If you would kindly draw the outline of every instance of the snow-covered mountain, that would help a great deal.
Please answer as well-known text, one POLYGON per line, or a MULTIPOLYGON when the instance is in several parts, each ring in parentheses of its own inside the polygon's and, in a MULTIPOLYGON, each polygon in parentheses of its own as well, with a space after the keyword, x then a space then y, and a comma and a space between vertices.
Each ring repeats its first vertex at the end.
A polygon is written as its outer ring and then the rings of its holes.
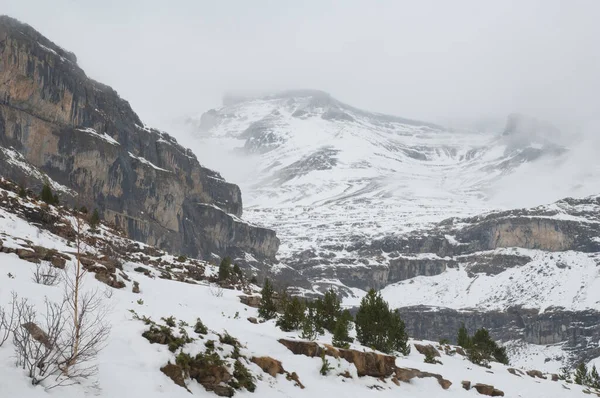
POLYGON ((306 254, 319 253, 322 258, 344 258, 343 249, 359 241, 368 241, 391 234, 419 229, 449 217, 469 216, 500 207, 490 200, 498 181, 530 161, 558 157, 566 150, 555 143, 556 129, 544 137, 545 125, 521 115, 510 115, 506 130, 495 135, 474 132, 452 131, 433 124, 362 111, 342 103, 320 91, 291 91, 267 97, 246 99, 227 99, 223 107, 188 120, 195 130, 197 142, 189 142, 204 163, 215 166, 241 185, 246 205, 245 218, 276 230, 281 239, 279 258, 283 264, 298 263, 306 254))
POLYGON ((495 134, 450 130, 437 125, 358 110, 318 91, 292 91, 259 98, 228 98, 223 106, 186 121, 193 131, 194 139, 188 142, 202 162, 218 169, 243 188, 246 219, 275 230, 282 240, 274 273, 292 285, 303 287, 306 295, 334 286, 346 295, 346 305, 356 305, 369 287, 376 287, 394 306, 403 308, 412 332, 421 337, 434 338, 449 337, 459 322, 490 328, 497 338, 537 344, 557 344, 558 358, 573 360, 597 356, 598 322, 599 246, 598 197, 593 196, 520 210, 509 209, 552 202, 567 196, 583 196, 600 192, 595 176, 600 176, 598 165, 590 162, 586 143, 574 144, 552 125, 520 114, 509 115, 505 128, 495 134), (434 337, 421 327, 425 319, 436 333, 434 337), (504 323, 514 326, 502 329, 504 323))

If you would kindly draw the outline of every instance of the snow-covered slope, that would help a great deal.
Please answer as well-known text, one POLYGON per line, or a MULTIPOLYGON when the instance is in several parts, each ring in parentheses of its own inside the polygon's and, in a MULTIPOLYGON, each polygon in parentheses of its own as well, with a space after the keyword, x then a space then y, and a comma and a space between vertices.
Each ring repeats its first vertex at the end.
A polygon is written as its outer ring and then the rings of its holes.
MULTIPOLYGON (((243 389, 235 392, 235 396, 286 397, 324 396, 375 397, 399 396, 416 397, 469 397, 477 393, 473 390, 467 392, 462 386, 463 380, 491 385, 509 397, 581 397, 583 387, 556 381, 530 377, 516 369, 516 375, 511 374, 506 366, 493 363, 490 369, 473 365, 463 355, 441 351, 440 364, 427 364, 414 347, 410 355, 397 357, 394 367, 417 369, 439 375, 452 383, 446 391, 433 377, 416 378, 397 384, 390 379, 358 375, 356 366, 344 359, 328 358, 334 369, 326 377, 320 374, 322 359, 294 354, 277 341, 282 338, 299 339, 296 332, 282 332, 271 322, 252 324, 246 318, 257 316, 257 309, 240 304, 239 291, 217 288, 207 280, 215 271, 215 267, 204 263, 183 261, 184 265, 202 270, 196 279, 176 278, 180 271, 174 266, 180 261, 165 253, 131 241, 103 224, 94 235, 85 222, 82 230, 85 256, 100 255, 108 242, 116 248, 129 247, 115 255, 124 262, 115 272, 122 288, 107 287, 89 273, 84 280, 84 290, 101 289, 104 304, 109 310, 107 320, 112 329, 105 347, 93 362, 98 368, 98 374, 76 385, 45 390, 43 385, 33 386, 23 370, 16 367, 12 340, 8 339, 0 349, 0 393, 2 397, 36 398, 57 396, 65 398, 91 396, 117 398, 137 396, 149 398, 167 397, 214 396, 195 381, 186 378, 185 385, 189 392, 177 385, 159 370, 170 361, 174 363, 177 352, 173 353, 165 345, 152 344, 141 335, 149 328, 130 311, 162 324, 161 318, 172 317, 191 325, 200 317, 209 330, 204 337, 194 334, 192 326, 181 327, 195 340, 184 345, 182 350, 193 354, 205 350, 210 340, 216 341, 216 352, 224 358, 225 366, 232 367, 232 347, 218 340, 226 332, 240 341, 241 360, 256 379, 256 390, 253 394, 243 389), (282 374, 270 376, 248 358, 266 356, 280 361, 287 372, 295 372, 304 389, 282 374), (140 293, 132 292, 133 282, 139 282, 140 293), (172 277, 166 278, 164 272, 171 273, 172 277), (92 234, 97 239, 87 240, 92 234)), ((52 216, 62 216, 66 227, 73 221, 64 210, 52 207, 46 208, 31 200, 18 198, 11 190, 0 189, 0 237, 3 249, 0 253, 0 307, 9 308, 13 292, 33 304, 41 321, 45 312, 44 300, 61 301, 63 286, 46 286, 34 283, 30 278, 36 266, 23 252, 13 252, 35 246, 55 250, 69 256, 64 268, 67 272, 74 267, 74 242, 61 236, 62 229, 56 234, 26 220, 27 211, 43 210, 52 216)), ((518 367, 520 362, 527 360, 527 369, 534 367, 543 370, 544 355, 536 356, 516 356, 512 365, 518 367)), ((331 342, 331 335, 319 337, 320 344, 331 342)), ((362 351, 370 349, 354 344, 352 348, 362 351)))
POLYGON ((349 264, 342 251, 359 240, 366 241, 394 233, 419 229, 446 218, 472 215, 500 207, 489 199, 497 181, 529 161, 560 156, 565 150, 551 140, 557 133, 553 130, 545 137, 545 126, 519 115, 512 115, 503 134, 452 131, 432 124, 363 111, 342 103, 320 91, 292 91, 262 98, 227 100, 222 108, 206 112, 200 117, 187 120, 195 131, 195 141, 187 142, 205 163, 214 166, 241 185, 244 194, 246 218, 276 230, 281 239, 279 260, 299 270, 305 253, 319 253, 331 263, 349 264))

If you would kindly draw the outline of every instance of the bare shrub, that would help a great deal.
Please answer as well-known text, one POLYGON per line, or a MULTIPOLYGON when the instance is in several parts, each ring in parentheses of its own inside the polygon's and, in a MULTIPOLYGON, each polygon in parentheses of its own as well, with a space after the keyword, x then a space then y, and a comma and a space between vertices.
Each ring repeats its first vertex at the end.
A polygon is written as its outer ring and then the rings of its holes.
POLYGON ((41 326, 39 326, 36 312, 33 305, 26 299, 19 299, 13 294, 13 304, 15 308, 15 318, 16 322, 13 332, 13 342, 15 347, 16 365, 27 371, 33 385, 37 385, 47 379, 52 377, 53 381, 48 388, 60 385, 62 381, 60 367, 63 356, 64 347, 62 340, 65 325, 64 310, 64 303, 53 303, 46 299, 45 304, 46 312, 41 326))
POLYGON ((61 279, 61 275, 59 270, 48 263, 37 263, 32 275, 32 279, 35 283, 44 285, 49 286, 54 286, 58 284, 61 279))
POLYGON ((223 296, 224 291, 222 287, 218 285, 216 285, 210 287, 210 292, 213 297, 215 297, 219 298, 223 296))
POLYGON ((12 293, 13 298, 10 304, 10 309, 6 310, 2 307, 0 307, 0 348, 7 341, 14 327, 15 322, 16 302, 16 293, 12 293))

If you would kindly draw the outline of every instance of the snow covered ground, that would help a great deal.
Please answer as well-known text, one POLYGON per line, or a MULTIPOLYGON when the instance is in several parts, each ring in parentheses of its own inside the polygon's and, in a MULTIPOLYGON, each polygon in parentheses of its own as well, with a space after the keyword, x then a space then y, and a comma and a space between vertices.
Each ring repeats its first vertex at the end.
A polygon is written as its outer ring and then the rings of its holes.
MULTIPOLYGON (((103 295, 103 303, 109 310, 107 320, 112 329, 105 348, 97 357, 98 375, 77 385, 46 390, 41 386, 32 386, 23 370, 15 367, 14 349, 10 338, 0 349, 0 396, 24 398, 53 397, 69 398, 93 396, 111 398, 146 397, 189 397, 190 393, 173 382, 158 369, 176 357, 164 345, 150 344, 141 334, 149 327, 134 318, 130 310, 157 321, 170 316, 193 325, 198 316, 210 330, 206 337, 187 344, 184 349, 192 353, 204 351, 207 340, 218 340, 217 333, 227 332, 242 342, 241 354, 247 356, 269 356, 281 361, 287 371, 297 373, 305 389, 300 389, 282 375, 271 377, 250 361, 246 365, 257 378, 257 392, 238 391, 235 396, 286 397, 323 396, 374 397, 398 396, 415 397, 471 397, 477 392, 464 390, 461 385, 462 380, 493 385, 510 397, 573 397, 581 395, 582 387, 559 382, 509 374, 505 366, 493 363, 491 369, 473 365, 462 356, 441 354, 442 365, 425 364, 423 356, 413 349, 409 356, 396 358, 396 366, 414 368, 439 374, 453 383, 448 390, 443 390, 434 378, 416 379, 397 386, 389 380, 381 380, 371 377, 358 377, 356 367, 343 359, 329 359, 334 369, 327 377, 320 374, 321 359, 295 355, 276 340, 283 338, 297 338, 298 333, 282 331, 275 327, 274 321, 252 325, 246 318, 257 316, 257 310, 239 303, 239 291, 218 289, 203 282, 195 284, 159 278, 160 271, 136 261, 129 261, 123 264, 123 271, 131 280, 122 279, 126 286, 121 289, 113 289, 97 281, 92 274, 85 275, 84 290, 98 289, 103 295), (140 293, 132 293, 133 281, 140 283, 140 293), (150 271, 148 276, 133 270, 142 266, 150 271), (337 375, 347 370, 353 378, 348 379, 337 375)), ((60 301, 63 293, 62 286, 46 286, 34 283, 30 277, 36 265, 19 258, 15 253, 0 253, 0 306, 8 307, 14 293, 34 304, 40 318, 44 315, 44 299, 60 301)), ((0 238, 7 247, 16 248, 34 244, 68 253, 73 253, 73 243, 46 231, 3 209, 0 213, 0 238)), ((542 352, 539 356, 523 355, 515 357, 514 366, 523 364, 543 370, 544 359, 553 353, 542 352)), ((194 381, 187 380, 186 385, 194 396, 215 396, 194 381)), ((100 233, 105 239, 112 233, 103 225, 100 233)), ((319 337, 321 343, 331 343, 331 335, 319 337)), ((73 258, 65 264, 67 272, 74 265, 73 258)), ((86 251, 94 252, 94 246, 87 246, 86 251)), ((214 267, 206 270, 209 274, 215 272, 214 267)), ((361 351, 366 348, 352 345, 361 351)), ((190 336, 195 336, 188 326, 190 336)), ((223 355, 229 349, 225 345, 223 355)))
MULTIPOLYGON (((255 325, 245 319, 250 316, 257 316, 256 309, 239 304, 238 292, 225 290, 222 297, 215 297, 209 287, 144 277, 136 278, 141 284, 141 294, 131 293, 131 286, 113 292, 105 301, 110 308, 110 320, 112 331, 106 347, 98 357, 99 372, 97 382, 89 381, 80 385, 56 388, 47 392, 39 386, 32 386, 22 370, 15 367, 10 341, 0 348, 0 395, 8 397, 30 398, 37 397, 71 397, 94 396, 117 398, 135 396, 148 397, 188 397, 190 393, 175 384, 158 370, 175 356, 163 345, 151 344, 141 336, 146 327, 142 322, 132 319, 130 309, 156 320, 171 315, 192 324, 199 316, 209 328, 218 333, 226 331, 243 343, 242 354, 249 356, 270 356, 282 361, 285 370, 297 372, 306 389, 300 389, 282 375, 272 378, 251 362, 247 365, 254 375, 261 376, 255 393, 239 392, 235 396, 294 397, 315 396, 384 397, 388 396, 425 397, 447 396, 452 397, 473 396, 473 391, 465 391, 461 386, 462 380, 494 385, 509 397, 561 397, 580 396, 582 387, 510 374, 504 365, 493 364, 491 369, 475 366, 459 355, 453 356, 442 355, 443 365, 423 364, 423 356, 413 349, 409 356, 396 359, 397 366, 409 367, 440 374, 453 383, 449 390, 442 390, 435 379, 417 379, 399 386, 370 377, 357 377, 355 367, 344 360, 330 360, 336 369, 330 376, 320 376, 321 359, 294 355, 276 340, 283 337, 295 338, 298 333, 284 333, 276 328, 273 321, 255 325), (354 379, 332 375, 349 370, 354 379), (379 386, 381 390, 369 388, 374 385, 379 386), (136 303, 141 297, 143 304, 136 303)), ((0 255, 2 271, 0 275, 0 303, 7 305, 14 290, 22 297, 27 297, 41 311, 44 297, 58 301, 62 293, 61 288, 38 285, 30 280, 33 264, 20 260, 14 255, 0 255)), ((194 395, 212 396, 195 382, 188 380, 188 387, 194 395)), ((189 350, 203 350, 203 340, 198 340, 185 347, 189 350)), ((94 288, 98 282, 91 278, 85 282, 89 288, 94 288)), ((542 361, 527 360, 527 365, 539 365, 542 361)), ((131 271, 136 264, 127 264, 124 271, 131 271)), ((326 336, 320 341, 329 342, 330 338, 326 336)), ((206 339, 215 338, 212 332, 206 339)))

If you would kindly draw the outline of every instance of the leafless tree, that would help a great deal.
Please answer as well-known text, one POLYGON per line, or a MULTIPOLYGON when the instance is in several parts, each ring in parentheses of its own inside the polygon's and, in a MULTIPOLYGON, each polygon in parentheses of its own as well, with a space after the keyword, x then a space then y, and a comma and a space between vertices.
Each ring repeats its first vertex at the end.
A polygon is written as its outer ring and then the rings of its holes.
MULTIPOLYGON (((85 290, 83 284, 87 272, 80 261, 81 249, 81 220, 77 215, 76 258, 75 264, 70 264, 65 268, 63 297, 61 303, 52 303, 46 299, 42 324, 40 324, 34 306, 26 299, 18 299, 15 294, 12 301, 14 320, 2 321, 11 325, 17 361, 17 365, 27 371, 34 385, 42 383, 46 389, 77 383, 92 376, 97 372, 96 359, 98 352, 104 347, 110 332, 110 326, 106 319, 109 307, 105 304, 106 296, 98 290, 85 290)), ((44 273, 41 268, 38 273, 41 281, 44 279, 44 273)), ((1 326, 0 331, 5 329, 1 326)))
POLYGON ((110 333, 110 326, 106 319, 108 308, 103 301, 103 295, 97 290, 84 290, 83 282, 87 272, 80 262, 81 248, 81 218, 76 216, 76 233, 76 262, 71 272, 67 267, 64 282, 65 289, 64 300, 67 309, 65 313, 67 326, 63 341, 64 347, 63 353, 64 357, 61 363, 61 371, 65 377, 72 380, 77 379, 88 378, 97 372, 97 368, 94 362, 98 352, 103 348, 110 333))
POLYGON ((48 286, 52 286, 57 285, 60 281, 60 271, 49 263, 37 263, 32 275, 32 280, 36 283, 48 286))

